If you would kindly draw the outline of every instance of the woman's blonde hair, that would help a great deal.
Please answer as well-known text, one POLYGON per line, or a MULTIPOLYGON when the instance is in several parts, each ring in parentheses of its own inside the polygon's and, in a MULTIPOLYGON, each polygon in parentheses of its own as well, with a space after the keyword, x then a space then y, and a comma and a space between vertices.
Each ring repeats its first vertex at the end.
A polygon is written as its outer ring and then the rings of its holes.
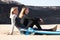
MULTIPOLYGON (((10 11, 10 19, 13 14, 13 11, 17 9, 18 11, 18 7, 12 7, 10 11)), ((17 11, 17 13, 18 13, 18 12, 17 11)))
POLYGON ((14 10, 18 9, 18 7, 17 7, 12 7, 10 11, 11 14, 14 10))

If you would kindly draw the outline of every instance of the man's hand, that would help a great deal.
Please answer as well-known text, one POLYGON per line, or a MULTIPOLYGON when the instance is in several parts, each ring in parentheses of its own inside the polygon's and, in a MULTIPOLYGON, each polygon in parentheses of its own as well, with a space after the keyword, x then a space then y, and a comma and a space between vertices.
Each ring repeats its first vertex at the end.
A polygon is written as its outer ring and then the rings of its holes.
POLYGON ((43 25, 44 22, 42 18, 40 18, 40 21, 43 25))

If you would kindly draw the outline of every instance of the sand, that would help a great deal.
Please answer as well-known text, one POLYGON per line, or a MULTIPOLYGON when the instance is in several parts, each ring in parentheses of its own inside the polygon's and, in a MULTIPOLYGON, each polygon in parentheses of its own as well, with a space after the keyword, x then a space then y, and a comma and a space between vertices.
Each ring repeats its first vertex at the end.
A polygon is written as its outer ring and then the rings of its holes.
MULTIPOLYGON (((10 24, 1 24, 0 27, 0 40, 60 40, 60 35, 21 35, 16 27, 14 30, 14 34, 12 35, 8 35, 9 33, 10 28, 10 24)), ((48 28, 48 26, 54 26, 56 25, 50 25, 46 26, 48 25, 43 25, 42 24, 43 28, 48 28)), ((59 26, 58 27, 57 29, 60 29, 60 24, 56 26, 59 26)))

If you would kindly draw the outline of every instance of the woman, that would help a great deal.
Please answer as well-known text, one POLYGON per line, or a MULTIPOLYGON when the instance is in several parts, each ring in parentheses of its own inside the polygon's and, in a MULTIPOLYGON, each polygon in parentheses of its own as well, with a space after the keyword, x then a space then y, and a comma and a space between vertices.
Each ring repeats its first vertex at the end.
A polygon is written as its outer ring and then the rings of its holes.
POLYGON ((18 14, 18 7, 12 7, 10 11, 10 13, 11 25, 10 34, 13 34, 13 32, 15 24, 15 20, 18 14))

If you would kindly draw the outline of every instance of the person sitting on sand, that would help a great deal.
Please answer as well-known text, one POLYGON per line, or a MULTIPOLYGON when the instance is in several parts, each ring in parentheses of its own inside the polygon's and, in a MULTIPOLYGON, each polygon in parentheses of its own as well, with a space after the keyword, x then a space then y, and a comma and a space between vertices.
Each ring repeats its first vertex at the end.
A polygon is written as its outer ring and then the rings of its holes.
POLYGON ((10 34, 13 34, 13 30, 15 25, 15 20, 18 14, 18 7, 12 7, 10 11, 10 15, 11 23, 11 27, 10 34))
POLYGON ((24 7, 22 8, 23 10, 22 9, 20 14, 23 14, 21 16, 23 15, 21 23, 24 25, 25 25, 25 28, 29 28, 30 27, 33 28, 34 25, 36 25, 37 26, 38 30, 43 30, 43 31, 56 31, 57 26, 51 29, 42 29, 39 23, 39 20, 40 22, 43 22, 43 19, 42 18, 39 19, 39 18, 31 18, 28 16, 29 10, 27 7, 24 7), (24 8, 24 9, 23 8, 24 8))

